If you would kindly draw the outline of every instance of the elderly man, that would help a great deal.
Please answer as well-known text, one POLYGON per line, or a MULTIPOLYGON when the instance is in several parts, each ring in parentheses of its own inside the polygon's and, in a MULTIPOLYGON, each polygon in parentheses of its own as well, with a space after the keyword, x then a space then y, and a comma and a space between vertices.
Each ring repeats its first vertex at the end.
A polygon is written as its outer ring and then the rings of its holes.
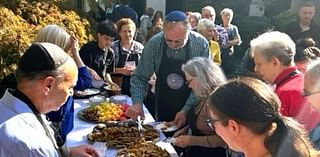
POLYGON ((313 39, 319 44, 320 40, 320 26, 313 22, 312 20, 315 14, 315 10, 316 8, 313 2, 304 2, 301 6, 298 11, 299 20, 297 21, 295 21, 287 25, 285 32, 296 42, 300 39, 304 39, 310 37, 313 39))
POLYGON ((180 127, 185 123, 186 114, 192 106, 196 104, 196 100, 195 96, 188 87, 183 73, 181 69, 181 65, 191 58, 198 56, 207 57, 209 56, 208 43, 200 34, 192 31, 186 15, 180 11, 173 11, 165 17, 163 32, 159 33, 149 40, 144 49, 139 63, 136 70, 132 76, 131 81, 131 90, 133 105, 127 109, 127 115, 132 118, 137 118, 137 115, 144 116, 141 104, 142 104, 149 78, 155 73, 157 77, 156 83, 155 98, 156 110, 155 112, 156 120, 163 121, 171 121, 175 119, 174 123, 180 127))
POLYGON ((285 116, 292 117, 298 120, 302 124, 306 126, 309 129, 313 128, 319 120, 318 115, 312 112, 310 105, 306 103, 306 100, 301 94, 303 90, 303 83, 304 81, 303 74, 298 71, 294 63, 295 48, 295 44, 287 34, 279 32, 268 32, 261 35, 254 39, 250 42, 253 54, 255 66, 254 70, 266 81, 275 86, 275 92, 280 97, 281 103, 280 112, 285 116))
MULTIPOLYGON (((228 34, 225 28, 222 27, 218 25, 215 25, 215 30, 216 32, 214 37, 213 40, 217 41, 220 45, 220 47, 227 47, 228 43, 228 34)), ((208 19, 213 21, 214 22, 215 22, 216 14, 215 9, 211 6, 204 6, 201 11, 201 15, 202 19, 208 19)))
POLYGON ((58 110, 61 105, 66 101, 68 97, 73 95, 73 89, 77 80, 77 66, 71 57, 56 45, 48 43, 35 43, 25 52, 20 61, 16 71, 17 89, 8 89, 0 101, 0 142, 0 156, 3 157, 21 156, 40 157, 78 156, 86 156, 97 155, 97 153, 92 147, 85 145, 68 149, 67 147, 58 147, 54 138, 52 129, 49 127, 48 123, 44 117, 45 113, 58 110))

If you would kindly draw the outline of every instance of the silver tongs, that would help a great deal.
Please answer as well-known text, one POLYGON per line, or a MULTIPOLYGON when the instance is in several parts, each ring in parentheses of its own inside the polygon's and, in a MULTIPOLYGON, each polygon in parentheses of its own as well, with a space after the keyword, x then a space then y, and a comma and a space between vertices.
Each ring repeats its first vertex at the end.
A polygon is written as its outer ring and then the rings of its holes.
POLYGON ((143 128, 142 125, 143 121, 141 120, 141 116, 139 116, 137 117, 138 129, 139 133, 142 138, 142 132, 143 128))

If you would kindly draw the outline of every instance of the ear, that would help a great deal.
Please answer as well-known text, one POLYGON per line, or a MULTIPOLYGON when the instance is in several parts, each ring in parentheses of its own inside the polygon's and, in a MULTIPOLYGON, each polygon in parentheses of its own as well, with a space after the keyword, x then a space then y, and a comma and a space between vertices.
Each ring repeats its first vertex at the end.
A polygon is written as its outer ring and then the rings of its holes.
POLYGON ((48 76, 44 78, 42 82, 42 86, 44 94, 47 95, 52 89, 56 81, 56 79, 52 76, 48 76))
POLYGON ((272 63, 274 67, 280 66, 282 64, 278 58, 274 57, 272 60, 272 63))
POLYGON ((240 133, 240 127, 239 123, 233 120, 228 120, 228 125, 231 132, 234 136, 238 136, 240 133))

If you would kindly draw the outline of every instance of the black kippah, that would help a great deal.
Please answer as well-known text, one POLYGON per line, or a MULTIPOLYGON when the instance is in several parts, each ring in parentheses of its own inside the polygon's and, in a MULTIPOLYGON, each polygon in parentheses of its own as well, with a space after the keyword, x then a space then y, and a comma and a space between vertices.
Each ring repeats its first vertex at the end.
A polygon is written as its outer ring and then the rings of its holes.
POLYGON ((186 14, 184 12, 180 11, 173 11, 169 13, 165 18, 166 21, 174 22, 185 21, 187 18, 186 14))
POLYGON ((55 70, 66 62, 68 58, 68 54, 64 52, 61 48, 56 45, 49 43, 33 43, 27 50, 23 55, 20 60, 18 64, 18 68, 22 71, 29 72, 37 72, 55 70))

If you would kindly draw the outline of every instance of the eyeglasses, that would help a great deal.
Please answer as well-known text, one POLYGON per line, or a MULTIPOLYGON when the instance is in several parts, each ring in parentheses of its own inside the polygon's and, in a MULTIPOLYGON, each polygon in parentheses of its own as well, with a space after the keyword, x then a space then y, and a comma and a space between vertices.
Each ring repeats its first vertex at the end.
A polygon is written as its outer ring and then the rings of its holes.
POLYGON ((186 80, 185 84, 189 85, 193 80, 194 79, 188 79, 190 80, 186 80))
POLYGON ((307 91, 303 91, 301 94, 301 96, 306 97, 319 93, 320 93, 320 91, 311 92, 307 91))
POLYGON ((167 39, 165 38, 166 43, 170 44, 168 43, 174 43, 178 45, 180 45, 184 44, 184 39, 177 40, 173 40, 167 39))
POLYGON ((222 120, 216 119, 207 118, 205 122, 206 122, 207 125, 210 129, 215 130, 214 126, 215 122, 220 121, 222 120))
POLYGON ((214 16, 209 14, 204 14, 203 13, 202 18, 209 19, 210 19, 214 16))

